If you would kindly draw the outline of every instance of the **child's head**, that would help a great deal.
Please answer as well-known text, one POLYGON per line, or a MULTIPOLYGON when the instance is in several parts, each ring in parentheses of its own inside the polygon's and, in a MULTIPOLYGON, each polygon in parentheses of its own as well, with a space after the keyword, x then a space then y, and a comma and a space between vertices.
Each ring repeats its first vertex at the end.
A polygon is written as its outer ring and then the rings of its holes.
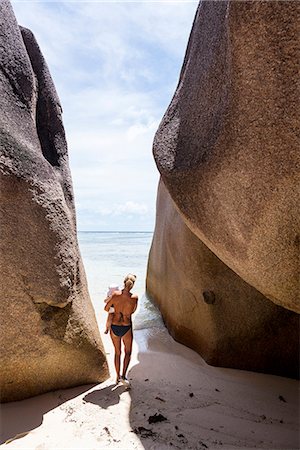
POLYGON ((114 292, 120 290, 118 285, 110 285, 108 288, 107 296, 111 296, 114 292))

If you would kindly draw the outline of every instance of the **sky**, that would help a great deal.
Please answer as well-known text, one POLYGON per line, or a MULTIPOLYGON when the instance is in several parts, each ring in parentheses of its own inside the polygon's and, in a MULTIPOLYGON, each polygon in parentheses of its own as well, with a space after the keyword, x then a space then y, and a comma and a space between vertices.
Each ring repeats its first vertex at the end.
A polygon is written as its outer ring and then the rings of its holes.
POLYGON ((49 67, 62 105, 75 198, 78 231, 153 231, 155 223, 155 208, 157 187, 159 176, 152 154, 153 138, 164 113, 174 94, 198 2, 185 0, 181 1, 89 1, 13 0, 12 5, 19 24, 28 28, 34 33, 49 67))

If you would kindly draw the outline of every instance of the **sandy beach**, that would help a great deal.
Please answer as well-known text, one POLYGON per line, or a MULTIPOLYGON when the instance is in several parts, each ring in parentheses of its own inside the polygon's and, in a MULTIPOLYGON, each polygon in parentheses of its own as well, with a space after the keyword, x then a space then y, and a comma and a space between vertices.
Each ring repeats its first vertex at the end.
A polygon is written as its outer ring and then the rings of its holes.
POLYGON ((102 384, 84 386, 52 392, 25 400, 1 405, 1 447, 11 449, 49 450, 54 449, 158 449, 245 449, 299 449, 299 386, 296 380, 255 373, 208 366, 199 355, 173 340, 163 326, 136 331, 132 359, 128 376, 131 381, 131 390, 114 383, 113 350, 109 336, 103 334, 105 316, 101 315, 100 328, 110 367, 111 378, 102 384))

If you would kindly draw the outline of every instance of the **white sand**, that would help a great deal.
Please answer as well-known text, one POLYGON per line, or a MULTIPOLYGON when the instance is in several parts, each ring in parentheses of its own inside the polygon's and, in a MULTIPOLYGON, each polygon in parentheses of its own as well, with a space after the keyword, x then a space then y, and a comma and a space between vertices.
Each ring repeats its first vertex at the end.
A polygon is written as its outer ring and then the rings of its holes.
MULTIPOLYGON (((114 386, 113 351, 109 336, 102 335, 113 377, 104 383, 94 386, 86 386, 53 392, 22 401, 1 405, 2 432, 4 441, 20 436, 1 446, 9 449, 33 449, 37 450, 64 449, 158 449, 243 449, 255 448, 268 449, 299 449, 298 423, 299 419, 299 385, 297 381, 285 378, 242 371, 209 367, 196 353, 174 341, 164 328, 156 328, 135 331, 135 340, 129 374, 133 386, 129 391, 123 386, 114 386), (156 414, 160 414, 168 420, 149 424, 148 418, 156 414)), ((102 322, 99 329, 105 329, 102 322)))

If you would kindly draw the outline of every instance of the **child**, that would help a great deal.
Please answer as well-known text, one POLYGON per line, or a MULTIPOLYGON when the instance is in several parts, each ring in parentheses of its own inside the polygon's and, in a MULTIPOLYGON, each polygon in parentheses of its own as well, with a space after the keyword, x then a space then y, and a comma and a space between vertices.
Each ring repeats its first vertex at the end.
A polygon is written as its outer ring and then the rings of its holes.
MULTIPOLYGON (((103 333, 108 334, 109 330, 110 330, 114 311, 114 308, 112 304, 108 312, 108 316, 106 324, 106 329, 103 333)), ((106 303, 110 300, 112 296, 115 292, 120 290, 119 286, 115 285, 111 285, 108 290, 106 299, 103 301, 106 303)))

